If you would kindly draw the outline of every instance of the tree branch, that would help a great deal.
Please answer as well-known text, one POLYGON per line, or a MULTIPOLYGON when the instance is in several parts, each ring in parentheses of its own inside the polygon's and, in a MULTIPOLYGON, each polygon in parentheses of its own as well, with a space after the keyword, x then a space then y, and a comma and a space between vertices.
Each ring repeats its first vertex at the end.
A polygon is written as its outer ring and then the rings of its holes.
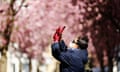
POLYGON ((18 10, 14 12, 14 16, 15 15, 20 11, 22 7, 24 2, 26 1, 24 0, 22 0, 21 4, 18 9, 18 10))

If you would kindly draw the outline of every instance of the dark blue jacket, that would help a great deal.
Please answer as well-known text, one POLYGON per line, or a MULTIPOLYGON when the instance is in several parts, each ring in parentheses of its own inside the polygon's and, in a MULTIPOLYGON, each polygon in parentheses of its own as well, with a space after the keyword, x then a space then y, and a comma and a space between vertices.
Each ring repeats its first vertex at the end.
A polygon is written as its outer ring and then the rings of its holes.
POLYGON ((67 49, 67 47, 64 42, 65 41, 61 41, 59 42, 53 43, 52 46, 52 54, 55 58, 61 62, 60 67, 60 72, 84 72, 84 66, 86 62, 87 64, 88 58, 88 53, 86 49, 77 49, 71 48, 67 49))

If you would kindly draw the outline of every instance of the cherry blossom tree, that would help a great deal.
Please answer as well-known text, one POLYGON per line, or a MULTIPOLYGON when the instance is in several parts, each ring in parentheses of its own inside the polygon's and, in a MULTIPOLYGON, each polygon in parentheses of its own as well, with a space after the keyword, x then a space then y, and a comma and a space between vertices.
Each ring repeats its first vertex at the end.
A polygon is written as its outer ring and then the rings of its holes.
POLYGON ((17 0, 11 0, 10 2, 6 1, 2 1, 1 7, 0 8, 1 8, 0 11, 1 16, 0 17, 1 17, 1 21, 0 26, 1 27, 0 34, 3 39, 1 39, 2 41, 1 40, 2 47, 1 45, 2 54, 5 50, 5 53, 8 49, 8 48, 10 41, 11 36, 13 27, 14 27, 14 19, 16 18, 14 18, 17 13, 18 11, 19 13, 19 9, 20 10, 22 5, 24 1, 24 0, 19 3, 22 3, 18 6, 18 10, 14 9, 14 5, 16 1, 17 0))
POLYGON ((0 6, 0 14, 1 19, 0 23, 1 31, 0 29, 1 35, 0 37, 2 42, 0 46, 6 46, 6 48, 1 48, 3 49, 7 49, 10 42, 17 43, 18 43, 21 52, 24 52, 28 54, 29 58, 33 58, 33 57, 37 58, 41 56, 43 51, 51 44, 52 40, 52 35, 53 35, 56 28, 60 26, 66 26, 66 30, 63 34, 63 38, 66 42, 67 46, 69 43, 69 41, 73 40, 76 35, 80 35, 87 34, 90 40, 88 49, 89 53, 96 53, 96 55, 94 59, 97 60, 97 65, 98 65, 102 68, 102 72, 105 72, 103 71, 104 63, 104 59, 107 59, 107 64, 111 70, 108 72, 112 71, 112 60, 115 56, 111 53, 114 53, 114 47, 120 43, 120 37, 119 39, 120 33, 120 24, 119 19, 120 21, 119 8, 119 0, 110 0, 112 1, 106 0, 10 0, 12 1, 8 4, 3 6, 0 6))

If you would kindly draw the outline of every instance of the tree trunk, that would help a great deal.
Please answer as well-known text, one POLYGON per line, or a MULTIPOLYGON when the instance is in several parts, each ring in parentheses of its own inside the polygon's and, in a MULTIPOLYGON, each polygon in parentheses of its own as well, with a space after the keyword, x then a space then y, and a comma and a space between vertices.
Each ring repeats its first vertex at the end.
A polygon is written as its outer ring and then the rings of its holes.
POLYGON ((32 72, 32 67, 31 58, 29 58, 29 72, 32 72))
POLYGON ((107 72, 112 72, 113 70, 113 64, 112 59, 113 58, 109 57, 109 63, 108 61, 109 65, 108 63, 109 69, 109 71, 107 72))
POLYGON ((6 72, 7 70, 6 71, 7 63, 7 56, 2 54, 0 61, 0 72, 6 72))

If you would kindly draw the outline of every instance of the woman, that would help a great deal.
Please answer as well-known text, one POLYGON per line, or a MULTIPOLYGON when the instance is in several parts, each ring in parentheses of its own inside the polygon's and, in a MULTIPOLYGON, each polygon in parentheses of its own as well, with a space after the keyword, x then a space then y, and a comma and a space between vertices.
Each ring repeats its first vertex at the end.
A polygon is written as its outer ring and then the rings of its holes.
POLYGON ((70 48, 67 48, 67 47, 64 42, 62 39, 61 41, 62 33, 65 27, 60 28, 60 26, 56 31, 53 37, 54 42, 51 47, 52 49, 52 54, 54 57, 55 58, 61 62, 60 67, 60 72, 84 72, 84 65, 87 63, 88 59, 88 54, 87 50, 88 44, 88 38, 86 36, 82 37, 78 37, 77 39, 73 40, 71 44, 72 44, 70 48))

